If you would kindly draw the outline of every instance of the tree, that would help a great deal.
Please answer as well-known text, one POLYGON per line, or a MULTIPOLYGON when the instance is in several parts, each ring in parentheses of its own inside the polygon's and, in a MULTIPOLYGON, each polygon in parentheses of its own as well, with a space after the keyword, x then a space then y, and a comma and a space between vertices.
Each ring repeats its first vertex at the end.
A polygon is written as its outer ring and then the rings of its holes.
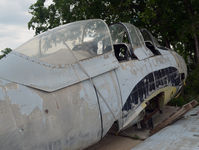
POLYGON ((192 55, 194 54, 194 60, 192 60, 196 63, 199 63, 199 46, 198 42, 199 24, 199 1, 197 0, 174 0, 176 1, 170 0, 163 1, 161 0, 147 0, 146 3, 146 8, 144 12, 143 11, 140 17, 143 21, 150 29, 152 31, 158 36, 161 41, 165 41, 164 44, 168 47, 172 46, 174 49, 180 53, 186 58, 188 57, 192 59, 192 55), (195 45, 195 47, 192 46, 195 45))
POLYGON ((108 24, 112 24, 112 23, 124 21, 125 22, 134 22, 134 23, 138 22, 138 15, 144 9, 145 5, 144 0, 133 0, 135 1, 129 0, 122 1, 120 0, 102 0, 104 1, 98 0, 53 0, 53 3, 49 6, 45 6, 45 0, 36 0, 38 1, 34 4, 30 6, 30 13, 32 14, 32 18, 28 24, 29 30, 31 27, 34 31, 35 29, 35 34, 38 34, 42 32, 55 27, 59 25, 64 24, 78 20, 81 20, 99 18, 105 20, 108 24))
POLYGON ((188 61, 190 58, 190 62, 199 63, 199 45, 198 41, 199 25, 199 1, 197 0, 153 0, 87 0, 53 0, 53 3, 49 6, 45 6, 45 0, 37 0, 37 2, 30 6, 30 13, 32 14, 32 18, 28 24, 29 29, 31 28, 35 30, 35 34, 38 34, 42 32, 60 25, 79 20, 98 18, 105 20, 109 24, 117 22, 129 22, 141 27, 149 29, 158 39, 161 44, 169 48, 172 47, 183 56, 188 61))
POLYGON ((184 99, 184 103, 188 99, 190 95, 198 95, 197 85, 199 85, 197 81, 198 76, 199 58, 199 1, 197 0, 53 0, 53 3, 49 6, 45 6, 45 0, 37 0, 37 2, 30 6, 30 13, 32 14, 32 18, 28 24, 29 29, 31 28, 35 30, 35 34, 38 34, 47 30, 55 27, 59 25, 79 20, 98 18, 105 20, 109 24, 117 22, 128 22, 132 23, 141 28, 147 28, 150 32, 157 37, 159 42, 164 46, 172 48, 179 53, 184 57, 188 65, 189 70, 191 70, 190 76, 188 79, 188 84, 185 95, 185 99, 182 95, 181 99, 184 99))
POLYGON ((190 32, 190 34, 194 40, 195 46, 195 59, 196 63, 198 63, 199 65, 199 43, 198 39, 199 33, 198 35, 199 31, 199 7, 198 9, 199 4, 198 0, 183 0, 186 13, 187 13, 187 21, 189 21, 189 23, 184 27, 187 27, 190 32))

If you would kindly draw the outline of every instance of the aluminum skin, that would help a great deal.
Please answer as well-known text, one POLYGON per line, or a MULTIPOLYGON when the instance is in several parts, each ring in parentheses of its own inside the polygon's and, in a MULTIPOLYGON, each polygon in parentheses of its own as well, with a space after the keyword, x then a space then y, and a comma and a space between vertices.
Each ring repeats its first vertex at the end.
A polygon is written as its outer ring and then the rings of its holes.
MULTIPOLYGON (((103 138, 114 123, 117 122, 120 130, 122 130, 138 121, 140 117, 140 113, 145 109, 147 102, 160 93, 164 93, 164 105, 179 92, 183 85, 187 75, 187 71, 185 63, 181 56, 171 50, 164 50, 153 45, 160 54, 156 55, 143 45, 137 49, 132 42, 132 37, 139 37, 131 32, 128 25, 122 25, 127 32, 130 42, 125 45, 130 44, 133 49, 126 60, 119 60, 115 55, 114 42, 111 41, 111 50, 89 58, 77 61, 71 64, 54 64, 48 63, 37 58, 28 56, 17 51, 13 51, 0 60, 0 144, 1 150, 74 150, 83 149, 97 142, 103 138), (131 53, 137 57, 132 59, 131 53)), ((99 20, 88 20, 89 25, 93 22, 98 23, 108 31, 106 37, 98 41, 98 49, 101 50, 101 43, 107 43, 107 37, 111 40, 113 36, 104 22, 99 20)), ((80 21, 75 24, 76 25, 85 23, 80 21)), ((52 31, 56 34, 56 29, 52 31)), ((139 40, 145 42, 140 37, 139 40)), ((59 56, 54 58, 59 60, 59 56)))

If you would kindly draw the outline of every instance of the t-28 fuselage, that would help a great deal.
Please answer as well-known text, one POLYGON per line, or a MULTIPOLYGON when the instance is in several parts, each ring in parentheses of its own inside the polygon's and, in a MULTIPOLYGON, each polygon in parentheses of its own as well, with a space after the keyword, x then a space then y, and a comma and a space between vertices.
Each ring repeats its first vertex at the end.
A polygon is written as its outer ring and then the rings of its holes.
POLYGON ((187 75, 187 71, 185 63, 182 57, 172 50, 160 46, 154 37, 146 29, 140 30, 132 24, 124 23, 115 24, 108 27, 104 21, 97 19, 76 22, 67 24, 48 31, 37 36, 17 48, 0 60, 0 144, 1 150, 48 150, 52 149, 61 150, 73 150, 86 148, 100 140, 108 131, 115 122, 118 126, 118 130, 122 130, 142 120, 144 116, 146 108, 152 103, 156 103, 160 108, 180 92, 187 75))

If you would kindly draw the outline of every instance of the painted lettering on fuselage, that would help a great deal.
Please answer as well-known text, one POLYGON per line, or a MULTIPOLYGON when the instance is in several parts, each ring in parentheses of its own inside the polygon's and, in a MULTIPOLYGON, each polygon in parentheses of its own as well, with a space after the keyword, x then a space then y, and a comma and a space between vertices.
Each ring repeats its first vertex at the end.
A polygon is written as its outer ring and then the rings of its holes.
POLYGON ((179 74, 178 70, 174 67, 170 67, 162 69, 161 69, 157 71, 150 73, 146 76, 134 87, 129 96, 125 104, 124 105, 122 110, 124 111, 128 111, 132 109, 133 104, 136 105, 140 104, 141 103, 149 96, 155 91, 161 88, 163 88, 167 86, 178 86, 182 83, 180 74, 179 74))

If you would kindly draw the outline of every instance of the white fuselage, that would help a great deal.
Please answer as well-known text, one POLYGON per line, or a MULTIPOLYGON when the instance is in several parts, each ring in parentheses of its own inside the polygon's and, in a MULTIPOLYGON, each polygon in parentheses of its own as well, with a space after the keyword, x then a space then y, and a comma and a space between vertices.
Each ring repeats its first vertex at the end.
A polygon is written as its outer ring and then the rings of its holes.
MULTIPOLYGON (((1 150, 47 150, 51 149, 62 150, 68 149, 73 150, 85 148, 101 139, 108 131, 115 121, 119 122, 120 129, 122 129, 124 124, 128 121, 132 113, 154 93, 166 87, 174 87, 178 90, 182 85, 183 80, 178 83, 170 79, 169 72, 176 75, 170 77, 175 77, 177 81, 180 74, 184 73, 186 77, 186 66, 182 58, 173 51, 166 51, 160 50, 161 55, 154 56, 141 60, 133 60, 118 62, 113 53, 113 52, 98 56, 88 60, 81 61, 81 66, 78 64, 58 67, 39 62, 19 54, 12 52, 0 61, 0 92, 0 142, 1 150), (165 72, 157 76, 156 71, 165 72), (83 72, 81 67, 85 68, 87 75, 83 72), (149 87, 154 84, 155 87, 149 87), (135 99, 137 93, 137 98, 135 99)), ((169 97, 172 98, 175 93, 169 97)))

